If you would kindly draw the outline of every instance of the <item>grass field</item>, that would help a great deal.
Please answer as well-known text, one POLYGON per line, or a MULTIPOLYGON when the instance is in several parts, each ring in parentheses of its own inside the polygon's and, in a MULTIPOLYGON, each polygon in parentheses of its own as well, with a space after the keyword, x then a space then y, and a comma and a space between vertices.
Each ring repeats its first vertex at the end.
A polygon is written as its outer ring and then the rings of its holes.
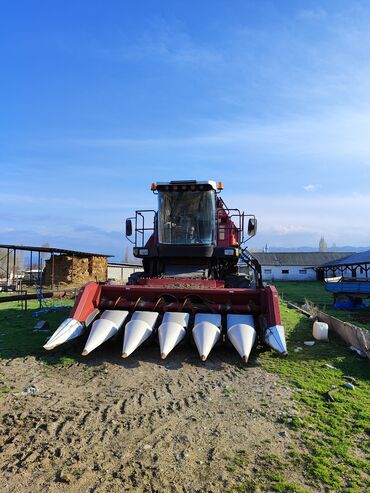
MULTIPOLYGON (((248 454, 242 453, 236 457, 229 457, 229 467, 235 476, 235 486, 229 491, 246 492, 278 491, 283 492, 303 492, 302 487, 286 480, 287 468, 304 470, 305 482, 311 485, 312 491, 339 492, 364 492, 370 490, 370 368, 369 361, 359 359, 338 341, 317 343, 312 347, 305 346, 304 341, 312 338, 312 323, 281 302, 282 316, 286 330, 289 353, 288 358, 281 360, 274 352, 258 352, 259 364, 269 372, 277 373, 289 388, 293 389, 294 399, 299 411, 280 418, 301 448, 289 447, 288 463, 282 464, 276 457, 269 455, 261 456, 264 467, 258 469, 258 474, 241 481, 236 479, 244 476, 247 468, 248 454), (345 375, 355 379, 355 389, 351 390, 345 387, 346 382, 345 375), (326 398, 327 392, 334 389, 335 402, 329 402, 326 398)), ((59 349, 51 354, 44 351, 42 345, 46 338, 68 314, 69 307, 61 308, 51 312, 40 314, 40 318, 49 322, 50 332, 32 332, 38 318, 33 315, 33 310, 22 311, 17 303, 0 304, 0 359, 35 357, 49 364, 64 366, 82 360, 72 345, 59 349)), ((279 287, 283 299, 302 303, 306 297, 319 305, 330 302, 328 295, 312 283, 308 286, 292 283, 285 283, 279 287)), ((0 388, 0 400, 10 389, 0 388)), ((248 373, 248 367, 240 365, 239 371, 248 373)), ((37 301, 29 303, 31 308, 37 309, 37 301)))
POLYGON ((290 301, 299 305, 302 305, 306 299, 310 301, 322 310, 330 315, 358 326, 370 330, 370 306, 364 309, 346 310, 337 309, 333 307, 333 295, 325 290, 324 283, 318 282, 292 282, 274 282, 274 284, 278 290, 280 298, 284 301, 290 301))
MULTIPOLYGON (((359 359, 338 341, 327 343, 317 343, 312 347, 304 346, 303 341, 312 338, 312 323, 282 303, 282 316, 287 334, 288 346, 290 353, 287 359, 281 361, 271 352, 262 353, 261 358, 266 369, 278 373, 295 389, 295 398, 300 404, 300 414, 291 416, 288 424, 305 444, 307 451, 303 456, 292 450, 292 462, 303 463, 313 485, 318 484, 328 491, 343 491, 350 492, 369 491, 370 485, 370 368, 369 361, 359 359), (357 383, 355 390, 351 391, 344 386, 346 382, 345 376, 354 377, 357 383), (337 402, 328 402, 325 396, 330 389, 335 389, 334 395, 337 402), (294 352, 296 347, 301 347, 302 351, 294 352)), ((279 491, 295 491, 283 488, 279 491)))
MULTIPOLYGON (((23 357, 31 355, 43 358, 48 362, 58 362, 58 358, 47 354, 42 348, 47 336, 51 335, 55 329, 68 315, 73 302, 72 300, 63 301, 64 307, 36 316, 39 309, 39 302, 31 299, 28 303, 28 311, 22 310, 19 302, 4 303, 0 304, 0 358, 6 358, 23 357), (49 323, 50 329, 48 332, 32 330, 38 320, 45 320, 49 323)), ((56 300, 53 304, 47 306, 57 306, 61 305, 60 300, 56 300)))

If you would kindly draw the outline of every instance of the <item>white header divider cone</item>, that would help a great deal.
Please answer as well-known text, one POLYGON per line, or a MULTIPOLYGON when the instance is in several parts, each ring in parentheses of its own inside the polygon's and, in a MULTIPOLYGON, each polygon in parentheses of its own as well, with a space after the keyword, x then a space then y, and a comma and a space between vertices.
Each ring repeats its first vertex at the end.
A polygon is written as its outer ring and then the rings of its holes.
POLYGON ((122 357, 126 358, 146 340, 151 336, 157 319, 159 314, 156 312, 138 311, 134 312, 130 321, 126 325, 125 329, 122 353, 122 357))
POLYGON ((185 337, 186 333, 186 328, 188 324, 189 320, 189 313, 173 312, 166 312, 163 318, 162 323, 158 329, 159 344, 160 344, 161 359, 165 359, 172 349, 185 337))
POLYGON ((196 314, 194 325, 192 332, 195 343, 202 361, 205 361, 213 347, 220 338, 221 336, 221 314, 196 314))
POLYGON ((129 311, 117 310, 105 310, 100 319, 96 320, 93 324, 87 341, 83 350, 82 355, 86 355, 88 354, 103 343, 118 333, 128 315, 129 311))
POLYGON ((286 343, 284 327, 281 325, 276 325, 265 329, 264 338, 265 343, 273 349, 277 351, 280 355, 285 357, 288 353, 286 343))
POLYGON ((46 343, 43 347, 47 350, 50 350, 66 342, 78 337, 83 333, 85 328, 84 324, 72 318, 66 318, 61 324, 46 343))
POLYGON ((227 336, 245 363, 247 362, 252 348, 256 339, 256 332, 252 315, 227 314, 227 336))

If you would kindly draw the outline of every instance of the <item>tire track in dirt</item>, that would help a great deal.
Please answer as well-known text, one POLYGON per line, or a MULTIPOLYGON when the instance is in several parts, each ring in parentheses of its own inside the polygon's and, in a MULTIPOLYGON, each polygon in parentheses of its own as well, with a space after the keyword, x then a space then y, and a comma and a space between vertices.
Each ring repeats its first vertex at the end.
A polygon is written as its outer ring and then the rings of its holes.
MULTIPOLYGON (((164 364, 150 360, 140 362, 139 367, 105 362, 94 366, 74 365, 67 369, 48 369, 48 377, 38 379, 40 391, 34 395, 23 395, 22 391, 32 377, 41 373, 43 364, 29 358, 23 365, 12 363, 7 368, 6 380, 14 385, 19 381, 19 391, 8 395, 2 405, 3 414, 0 423, 0 469, 6 485, 1 493, 28 493, 31 483, 35 492, 62 493, 95 492, 99 493, 138 492, 213 492, 226 491, 232 483, 232 474, 227 472, 228 457, 241 448, 247 449, 251 461, 265 438, 279 437, 276 416, 289 400, 290 394, 280 386, 276 376, 270 375, 258 368, 237 369, 234 362, 221 364, 211 361, 201 365, 181 357, 164 364), (270 402, 268 412, 262 405, 267 398, 270 402)), ((276 438, 281 441, 271 448, 273 452, 281 455, 284 450, 283 440, 276 438)))

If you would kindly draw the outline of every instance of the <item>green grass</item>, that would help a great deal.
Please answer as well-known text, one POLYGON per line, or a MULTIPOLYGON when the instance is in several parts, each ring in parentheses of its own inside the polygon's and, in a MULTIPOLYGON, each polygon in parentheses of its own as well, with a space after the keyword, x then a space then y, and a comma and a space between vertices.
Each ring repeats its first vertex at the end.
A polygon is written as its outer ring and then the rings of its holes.
POLYGON ((273 282, 279 293, 280 298, 285 301, 290 301, 297 304, 303 304, 306 298, 313 302, 316 305, 320 307, 333 305, 333 295, 325 290, 325 284, 322 282, 299 282, 289 281, 287 282, 273 282))
POLYGON ((339 319, 370 330, 370 306, 364 309, 346 310, 337 309, 333 307, 333 295, 325 290, 325 284, 322 282, 299 282, 290 281, 286 282, 273 282, 279 293, 280 298, 285 301, 289 301, 299 305, 301 305, 308 299, 321 310, 339 319))
MULTIPOLYGON (((51 312, 39 314, 36 318, 33 313, 38 310, 39 304, 36 300, 28 301, 28 310, 22 310, 19 302, 0 303, 0 358, 10 358, 32 356, 38 357, 51 364, 58 364, 66 366, 71 363, 70 358, 66 358, 62 353, 58 354, 58 351, 53 351, 53 354, 47 353, 42 347, 46 340, 63 320, 68 317, 73 302, 72 300, 62 301, 66 306, 51 312), (49 330, 33 332, 33 328, 38 320, 46 320, 49 324, 49 330)), ((61 300, 57 300, 54 304, 59 305, 61 300)), ((72 353, 73 362, 76 359, 72 353)))
MULTIPOLYGON (((248 476, 229 489, 229 493, 262 493, 269 491, 288 493, 308 493, 308 490, 284 477, 285 466, 276 455, 267 453, 259 453, 253 466, 253 472, 248 474, 248 476)), ((237 474, 243 474, 248 465, 248 457, 245 451, 239 451, 238 455, 232 458, 228 458, 229 465, 226 468, 229 472, 237 474)))
POLYGON ((229 396, 233 394, 235 391, 236 393, 236 389, 233 388, 229 386, 225 386, 222 391, 222 394, 225 396, 229 396))
POLYGON ((324 343, 319 341, 312 347, 304 346, 303 341, 312 338, 312 323, 298 313, 282 304, 282 316, 286 331, 290 353, 287 359, 281 360, 271 352, 265 352, 261 356, 263 367, 272 372, 278 373, 294 389, 294 397, 300 404, 299 420, 296 415, 285 420, 285 424, 298 434, 308 450, 299 458, 306 473, 306 480, 310 483, 323 486, 326 491, 360 492, 370 488, 370 464, 368 460, 370 453, 370 368, 369 361, 359 359, 339 342, 324 343), (344 387, 346 374, 356 379, 356 388, 352 391, 344 387), (334 387, 338 390, 334 394, 336 402, 328 402, 324 395, 334 387), (302 351, 296 353, 292 350, 296 347, 303 347, 302 351), (327 364, 335 367, 335 369, 327 368, 327 364))

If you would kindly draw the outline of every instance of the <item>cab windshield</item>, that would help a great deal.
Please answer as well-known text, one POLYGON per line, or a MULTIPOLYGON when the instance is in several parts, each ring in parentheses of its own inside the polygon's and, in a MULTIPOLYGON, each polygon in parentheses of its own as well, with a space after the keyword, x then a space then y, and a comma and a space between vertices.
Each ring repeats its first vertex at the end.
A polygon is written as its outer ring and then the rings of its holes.
POLYGON ((205 244, 209 245, 214 243, 215 235, 215 192, 211 190, 207 191, 163 191, 159 192, 159 219, 158 224, 159 242, 163 244, 205 244))

